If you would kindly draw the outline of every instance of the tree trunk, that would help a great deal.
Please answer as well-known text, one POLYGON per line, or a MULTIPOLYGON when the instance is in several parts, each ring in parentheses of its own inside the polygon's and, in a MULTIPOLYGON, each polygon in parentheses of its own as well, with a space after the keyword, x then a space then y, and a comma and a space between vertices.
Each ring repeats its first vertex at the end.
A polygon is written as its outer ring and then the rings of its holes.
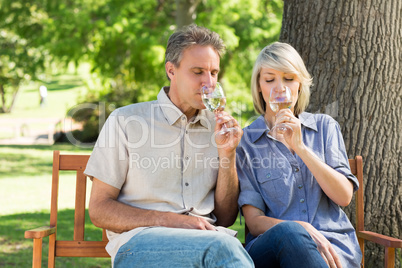
POLYGON ((14 107, 16 100, 18 96, 19 90, 19 85, 14 85, 13 90, 12 96, 11 98, 11 102, 9 106, 7 106, 6 95, 5 89, 3 84, 0 84, 0 88, 1 104, 0 113, 11 113, 14 107))
POLYGON ((1 100, 2 106, 0 112, 1 113, 6 113, 7 110, 6 105, 5 93, 4 86, 3 84, 0 84, 0 90, 1 100))
POLYGON ((13 91, 11 103, 8 109, 8 111, 10 114, 13 110, 18 96, 20 91, 20 87, 19 85, 15 85, 13 89, 13 91))
POLYGON ((194 21, 196 14, 195 12, 197 7, 201 1, 202 0, 176 0, 176 21, 177 27, 178 29, 184 26, 192 24, 194 21))
MULTIPOLYGON (((329 113, 340 123, 349 157, 362 154, 364 163, 365 193, 365 229, 399 238, 402 237, 402 122, 402 102, 402 0, 371 0, 367 1, 351 0, 285 0, 282 29, 280 40, 292 44, 302 56, 310 73, 314 78, 309 111, 329 113)), ((366 267, 383 267, 383 248, 377 247, 370 243, 366 245, 366 267)), ((355 218, 353 206, 346 209, 353 223, 355 218)))

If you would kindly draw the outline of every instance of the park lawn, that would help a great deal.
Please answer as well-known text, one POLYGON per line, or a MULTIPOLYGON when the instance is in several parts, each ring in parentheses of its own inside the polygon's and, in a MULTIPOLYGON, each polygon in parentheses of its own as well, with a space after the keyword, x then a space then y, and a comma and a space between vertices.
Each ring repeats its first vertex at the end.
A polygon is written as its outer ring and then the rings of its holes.
POLYGON ((70 66, 65 69, 60 69, 57 74, 47 74, 47 77, 44 82, 34 81, 22 84, 15 103, 12 113, 4 114, 0 114, 0 118, 64 118, 67 111, 77 104, 78 98, 82 96, 87 90, 86 84, 91 81, 89 71, 90 66, 84 62, 77 68, 70 66), (44 84, 48 90, 48 96, 46 99, 46 104, 42 107, 40 107, 40 102, 39 87, 44 84))
MULTIPOLYGON (((66 145, 43 146, 39 145, 33 146, 0 146, 0 248, 0 267, 29 267, 32 263, 32 240, 24 239, 24 231, 49 224, 50 199, 52 164, 52 150, 59 150, 63 153, 76 154, 89 154, 92 150, 79 148, 74 146, 65 144, 66 145)), ((69 173, 61 176, 59 199, 58 237, 62 239, 72 238, 72 224, 74 213, 74 206, 75 174, 69 173)), ((98 259, 90 258, 59 258, 57 262, 57 267, 110 267, 110 260, 102 258, 98 259)), ((86 220, 88 227, 85 236, 87 240, 100 238, 102 234, 101 230, 93 226, 87 215, 86 220)), ((43 248, 43 267, 47 266, 48 239, 46 237, 43 248)))
MULTIPOLYGON (((91 149, 85 149, 67 144, 57 144, 52 146, 38 145, 30 146, 8 145, 0 145, 0 250, 0 267, 29 267, 32 263, 32 240, 24 239, 24 231, 49 224, 50 199, 52 164, 52 150, 58 150, 67 154, 90 154, 91 149)), ((71 239, 73 230, 74 204, 75 174, 68 173, 61 176, 59 199, 58 230, 58 239, 71 239)), ((56 258, 57 267, 110 267, 110 260, 106 258, 63 258, 56 258)), ((86 240, 100 239, 102 234, 100 229, 93 226, 87 214, 86 219, 87 228, 85 234, 86 240)), ((238 231, 240 241, 244 243, 244 228, 238 220, 231 228, 238 231)), ((47 267, 48 239, 44 239, 42 266, 47 267)), ((90 183, 87 188, 90 189, 90 183)))

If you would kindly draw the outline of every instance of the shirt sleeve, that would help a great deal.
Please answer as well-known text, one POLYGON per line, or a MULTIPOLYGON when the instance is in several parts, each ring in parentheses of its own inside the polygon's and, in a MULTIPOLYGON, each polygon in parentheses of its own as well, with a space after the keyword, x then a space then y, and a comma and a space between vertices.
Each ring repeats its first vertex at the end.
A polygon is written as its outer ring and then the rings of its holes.
POLYGON ((240 193, 239 197, 238 202, 240 208, 245 205, 251 205, 265 212, 266 206, 264 201, 258 189, 258 183, 252 169, 252 160, 249 154, 245 152, 244 148, 242 146, 238 146, 237 150, 237 154, 236 161, 238 175, 240 186, 240 193))
POLYGON ((86 168, 84 172, 87 176, 94 177, 116 188, 120 189, 126 180, 129 162, 127 148, 127 137, 125 133, 124 124, 121 124, 119 121, 124 119, 119 118, 117 109, 107 119, 100 133, 92 153, 90 157, 86 168))
POLYGON ((357 191, 359 187, 359 184, 357 179, 352 173, 350 169, 348 158, 342 134, 338 122, 328 116, 327 129, 326 135, 325 158, 326 163, 330 166, 337 171, 342 174, 352 182, 354 186, 354 191, 357 191))

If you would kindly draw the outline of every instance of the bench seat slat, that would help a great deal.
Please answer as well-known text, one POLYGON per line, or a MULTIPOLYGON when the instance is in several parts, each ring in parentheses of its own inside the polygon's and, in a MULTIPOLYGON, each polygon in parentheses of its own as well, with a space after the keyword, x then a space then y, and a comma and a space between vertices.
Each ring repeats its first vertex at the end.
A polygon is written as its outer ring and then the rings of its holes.
POLYGON ((110 256, 105 249, 107 242, 105 241, 62 241, 56 240, 56 249, 55 253, 56 257, 110 257, 110 256))

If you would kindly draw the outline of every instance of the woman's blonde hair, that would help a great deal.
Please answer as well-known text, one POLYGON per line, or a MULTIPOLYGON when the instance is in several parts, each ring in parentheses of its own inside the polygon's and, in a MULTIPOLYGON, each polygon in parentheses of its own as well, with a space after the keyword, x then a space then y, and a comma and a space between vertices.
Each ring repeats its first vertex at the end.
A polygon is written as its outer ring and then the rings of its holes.
POLYGON ((287 73, 295 74, 300 81, 300 87, 297 101, 294 108, 294 113, 296 116, 303 112, 308 105, 310 96, 310 87, 312 84, 312 79, 306 68, 302 59, 298 52, 289 44, 278 42, 272 44, 265 47, 258 56, 253 69, 251 81, 251 90, 253 99, 254 107, 257 113, 261 114, 265 114, 266 110, 266 104, 263 98, 259 83, 261 68, 268 68, 287 73))

